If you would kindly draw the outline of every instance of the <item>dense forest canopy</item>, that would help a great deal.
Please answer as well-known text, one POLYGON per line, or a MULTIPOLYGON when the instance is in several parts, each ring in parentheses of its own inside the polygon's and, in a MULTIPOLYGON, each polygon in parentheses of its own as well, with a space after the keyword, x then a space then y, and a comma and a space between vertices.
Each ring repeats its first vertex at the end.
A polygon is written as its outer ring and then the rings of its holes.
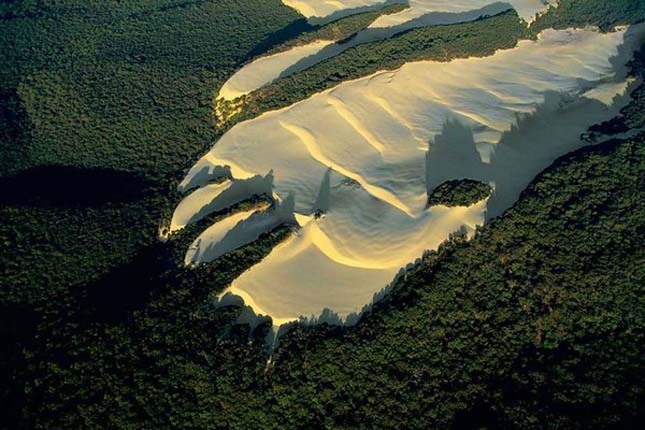
POLYGON ((468 206, 482 200, 490 195, 492 191, 491 186, 475 180, 467 179, 455 180, 445 182, 436 187, 429 196, 428 201, 428 205, 464 206, 468 206))
MULTIPOLYGON (((643 133, 606 142, 562 158, 535 180, 514 208, 482 229, 470 243, 457 236, 399 281, 387 297, 354 328, 298 327, 284 336, 267 367, 270 350, 264 342, 270 324, 236 325, 240 307, 215 308, 213 297, 291 232, 284 227, 195 271, 182 267, 182 253, 201 228, 198 224, 166 242, 158 241, 158 230, 179 198, 175 188, 184 171, 219 137, 212 99, 226 79, 253 58, 319 31, 354 32, 383 10, 347 19, 335 27, 311 28, 300 15, 277 0, 26 0, 0 2, 0 245, 0 331, 4 345, 0 353, 0 395, 4 406, 0 428, 207 428, 211 429, 358 428, 636 428, 643 418, 644 224, 645 154, 643 133)), ((375 45, 360 47, 253 94, 240 120, 301 99, 340 81, 427 56, 487 55, 543 28, 598 25, 604 30, 645 19, 645 7, 640 0, 564 0, 527 30, 512 12, 470 23, 414 30, 375 45)), ((597 142, 643 126, 643 85, 639 86, 621 116, 590 130, 597 142)), ((636 74, 642 71, 642 52, 633 65, 636 74)), ((242 210, 259 202, 250 200, 232 210, 242 210)))

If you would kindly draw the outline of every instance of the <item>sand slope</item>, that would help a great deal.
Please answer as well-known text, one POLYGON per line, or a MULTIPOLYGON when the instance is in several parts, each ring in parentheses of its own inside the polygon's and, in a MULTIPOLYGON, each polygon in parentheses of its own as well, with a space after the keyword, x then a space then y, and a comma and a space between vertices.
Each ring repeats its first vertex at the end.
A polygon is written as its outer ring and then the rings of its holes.
POLYGON ((233 75, 223 86, 220 90, 218 97, 228 100, 233 100, 251 92, 272 82, 279 77, 288 68, 294 65, 303 59, 318 53, 319 51, 334 42, 330 40, 320 40, 302 46, 298 46, 285 51, 273 55, 260 58, 248 64, 233 75))
MULTIPOLYGON (((292 195, 295 220, 303 226, 295 235, 272 251, 268 257, 235 281, 230 290, 246 298, 246 303, 280 321, 319 314, 328 307, 343 317, 360 309, 406 265, 421 256, 424 250, 434 248, 463 226, 470 230, 509 207, 534 176, 556 158, 582 145, 579 137, 588 126, 613 116, 626 100, 624 67, 643 32, 641 27, 604 34, 592 30, 544 31, 537 41, 523 41, 514 49, 501 51, 491 57, 456 60, 448 63, 426 61, 407 64, 400 69, 348 82, 279 111, 271 112, 234 127, 193 167, 182 184, 185 189, 203 184, 208 175, 227 170, 237 180, 271 173, 277 200, 292 195), (446 180, 470 178, 493 184, 496 192, 489 199, 467 208, 426 207, 427 193, 446 180), (588 95, 594 88, 600 88, 603 103, 588 95), (326 214, 319 218, 310 216, 321 209, 326 214)), ((192 257, 190 261, 209 261, 209 257, 192 257)), ((209 246, 218 246, 220 232, 209 246)))
POLYGON ((343 13, 349 14, 363 11, 368 8, 379 7, 391 2, 391 0, 282 0, 284 4, 295 9, 304 16, 310 19, 315 18, 324 18, 343 13))

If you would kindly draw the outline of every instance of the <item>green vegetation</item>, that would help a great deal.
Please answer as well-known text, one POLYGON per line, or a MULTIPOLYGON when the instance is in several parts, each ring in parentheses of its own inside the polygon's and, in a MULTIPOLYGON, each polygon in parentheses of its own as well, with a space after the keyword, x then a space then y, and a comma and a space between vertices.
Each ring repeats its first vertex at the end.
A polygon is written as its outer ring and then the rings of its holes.
MULTIPOLYGON (((212 308, 210 294, 226 286, 243 267, 262 257, 289 231, 281 230, 197 270, 163 269, 174 242, 163 244, 73 296, 55 296, 34 330, 43 341, 30 343, 25 347, 26 413, 31 428, 231 428, 235 429, 384 428, 461 428, 475 424, 485 428, 577 428, 625 428, 637 422, 636 412, 643 402, 642 355, 645 271, 641 231, 645 222, 645 134, 629 141, 616 141, 579 151, 556 162, 531 185, 514 208, 479 232, 470 243, 457 236, 399 281, 387 297, 355 327, 345 329, 326 327, 298 328, 284 336, 268 370, 262 340, 268 328, 233 324, 238 308, 212 308), (156 267, 154 272, 141 272, 145 267, 156 267)), ((9 307, 7 314, 25 331, 32 313, 9 307)))
MULTIPOLYGON (((399 281, 391 293, 356 328, 301 327, 284 336, 269 368, 263 339, 270 327, 235 324, 239 307, 214 308, 213 297, 291 232, 285 227, 194 271, 180 265, 186 245, 213 216, 162 243, 157 230, 179 198, 174 188, 183 171, 217 138, 212 111, 212 94, 242 64, 305 31, 300 16, 276 0, 128 0, 111 3, 97 0, 0 1, 0 154, 0 340, 0 398, 4 407, 0 429, 139 428, 261 429, 364 428, 628 428, 642 421, 633 415, 643 408, 643 253, 645 136, 609 143, 565 157, 535 181, 512 210, 480 231, 472 243, 456 238, 399 281)), ((438 56, 484 55, 527 36, 511 13, 465 25, 418 30, 379 44, 315 67, 299 83, 285 84, 276 101, 259 98, 253 113, 306 96, 313 89, 414 57, 416 50, 438 56)), ((643 9, 607 8, 631 2, 603 1, 565 2, 558 19, 575 16, 573 6, 590 12, 584 19, 626 23, 641 19, 643 9)), ((644 112, 643 97, 636 98, 629 112, 644 112)), ((241 204, 236 211, 258 203, 259 199, 241 204)))
POLYGON ((436 187, 429 196, 428 201, 429 206, 437 205, 454 206, 469 206, 486 198, 491 194, 492 190, 490 186, 475 180, 465 179, 460 180, 454 180, 445 182, 436 187))
POLYGON ((561 0, 557 8, 552 7, 531 26, 532 30, 538 32, 548 28, 563 29, 573 27, 585 27, 589 25, 596 25, 604 31, 608 31, 619 25, 642 22, 645 18, 645 13, 641 0, 561 0))
POLYGON ((640 232, 645 224, 645 134, 631 141, 611 142, 564 157, 532 183, 515 207, 480 231, 470 243, 457 238, 426 258, 426 262, 406 275, 357 327, 344 330, 299 329, 286 336, 275 358, 269 386, 279 428, 311 428, 322 422, 322 428, 346 429, 361 428, 398 429, 404 421, 407 429, 446 428, 573 428, 628 428, 643 401, 643 377, 639 357, 643 352, 645 257, 640 232))
MULTIPOLYGON (((26 155, 14 156, 11 163, 3 156, 0 171, 15 171, 32 166, 51 164, 84 167, 109 167, 164 178, 188 166, 216 137, 212 124, 211 102, 213 91, 229 77, 259 43, 300 17, 278 0, 221 1, 187 0, 133 0, 107 3, 99 0, 66 0, 62 1, 12 2, 4 8, 25 9, 30 3, 31 18, 3 19, 0 37, 0 50, 2 98, 12 100, 11 115, 23 121, 17 126, 23 133, 26 155)), ((12 141, 3 141, 0 147, 4 154, 17 149, 12 141)))
MULTIPOLYGON (((117 314, 123 324, 133 310, 163 284, 155 277, 171 263, 158 239, 158 228, 179 200, 174 186, 187 167, 207 149, 218 136, 213 126, 212 93, 267 39, 277 44, 297 34, 280 32, 302 17, 277 0, 132 0, 113 2, 94 0, 1 1, 0 64, 0 172, 0 308, 2 341, 7 345, 0 354, 0 397, 10 418, 1 420, 0 428, 20 428, 27 412, 30 423, 61 417, 58 409, 36 416, 33 406, 42 399, 44 411, 55 404, 40 385, 26 392, 27 384, 51 366, 73 366, 66 347, 74 335, 96 346, 105 330, 124 330, 108 326, 96 315, 117 314), (92 295, 94 291, 103 291, 95 316, 78 297, 92 295), (88 325, 101 327, 88 334, 84 331, 88 325), (34 356, 30 356, 27 347, 34 342, 34 356), (103 183, 114 187, 89 187, 103 183), (52 185, 38 188, 39 181, 52 185), (102 311, 102 306, 115 310, 102 311)), ((238 256, 227 262, 228 271, 247 269, 252 261, 238 256)), ((174 275, 190 286, 193 273, 175 271, 174 275)), ((261 255, 266 246, 256 243, 245 252, 261 255)), ((52 396, 64 395, 58 382, 52 384, 52 396)))

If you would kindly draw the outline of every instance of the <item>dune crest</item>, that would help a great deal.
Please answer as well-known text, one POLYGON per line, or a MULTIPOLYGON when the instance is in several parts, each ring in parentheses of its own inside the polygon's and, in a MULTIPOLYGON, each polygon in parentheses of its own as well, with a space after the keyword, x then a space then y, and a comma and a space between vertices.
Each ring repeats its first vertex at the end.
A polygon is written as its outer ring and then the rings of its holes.
MULTIPOLYGON (((418 259, 426 249, 435 249, 454 232, 463 229, 471 231, 511 206, 532 179, 558 157, 583 146, 580 136, 589 126, 614 116, 629 98, 625 66, 644 34, 642 25, 604 34, 591 29, 542 32, 536 41, 521 41, 516 48, 498 52, 491 57, 454 60, 447 63, 428 61, 409 63, 395 71, 385 72, 342 84, 281 110, 270 112, 231 128, 190 171, 181 186, 185 189, 204 185, 205 178, 228 170, 233 180, 271 173, 275 208, 236 222, 228 234, 212 234, 209 246, 226 251, 284 222, 300 227, 261 262, 235 280, 228 291, 238 294, 255 310, 283 322, 332 310, 341 319, 360 311, 406 265, 418 259), (427 197, 441 182, 465 178, 491 184, 496 191, 487 199, 468 207, 427 206, 427 197), (602 97, 589 97, 595 87, 602 97)), ((223 253, 191 255, 190 262, 206 262, 223 253)), ((197 203, 186 206, 199 212, 197 203)))

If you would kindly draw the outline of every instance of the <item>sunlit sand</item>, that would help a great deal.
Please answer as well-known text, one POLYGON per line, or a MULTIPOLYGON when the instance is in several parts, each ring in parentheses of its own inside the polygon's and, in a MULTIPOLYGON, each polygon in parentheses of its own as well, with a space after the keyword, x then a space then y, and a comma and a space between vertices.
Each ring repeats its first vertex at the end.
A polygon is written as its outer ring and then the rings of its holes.
MULTIPOLYGON (((398 33, 414 28, 426 26, 451 24, 472 21, 485 16, 495 15, 514 8, 523 19, 529 22, 539 13, 545 11, 550 3, 539 0, 513 0, 506 2, 499 2, 488 0, 411 0, 409 8, 397 13, 383 15, 378 18, 366 29, 359 32, 348 41, 341 43, 329 40, 320 40, 269 56, 259 58, 244 66, 227 81, 220 90, 218 97, 225 100, 233 100, 270 84, 279 78, 286 77, 320 62, 333 57, 356 45, 386 39, 398 33)), ((387 4, 386 0, 310 1, 295 1, 284 0, 286 4, 294 8, 307 17, 324 17, 340 11, 358 7, 387 4)))
POLYGON ((284 4, 295 9, 307 18, 324 18, 345 11, 360 11, 364 8, 370 8, 386 4, 390 0, 282 0, 284 4))
MULTIPOLYGON (((271 181, 277 208, 253 215, 240 214, 230 221, 220 221, 189 250, 187 263, 207 262, 283 222, 300 227, 261 262, 235 280, 229 291, 240 295, 252 308, 281 322, 318 315, 329 308, 343 318, 362 309, 406 265, 418 259, 426 249, 434 249, 460 228, 469 231, 511 206, 532 179, 558 157, 583 145, 579 137, 591 125, 612 117, 626 101, 630 85, 624 67, 643 32, 643 27, 603 34, 591 29, 542 32, 537 41, 521 41, 517 47, 488 57, 456 60, 448 63, 428 61, 410 63, 395 71, 383 72, 343 84, 279 111, 271 112, 233 127, 191 170, 182 183, 182 190, 205 185, 208 178, 227 172, 232 182, 265 177, 247 190, 251 195, 271 181), (447 179, 472 178, 495 186, 492 197, 469 207, 426 206, 428 193, 447 179)), ((205 207, 227 192, 213 186, 204 194, 190 194, 179 207, 174 225, 179 226, 191 220, 190 212, 206 214, 205 207)))
POLYGON ((224 84, 219 93, 219 97, 228 100, 233 100, 268 84, 272 82, 279 77, 284 70, 294 65, 304 58, 308 57, 317 53, 334 41, 328 40, 319 40, 306 45, 294 47, 287 51, 260 58, 254 61, 241 69, 236 73, 224 84))

